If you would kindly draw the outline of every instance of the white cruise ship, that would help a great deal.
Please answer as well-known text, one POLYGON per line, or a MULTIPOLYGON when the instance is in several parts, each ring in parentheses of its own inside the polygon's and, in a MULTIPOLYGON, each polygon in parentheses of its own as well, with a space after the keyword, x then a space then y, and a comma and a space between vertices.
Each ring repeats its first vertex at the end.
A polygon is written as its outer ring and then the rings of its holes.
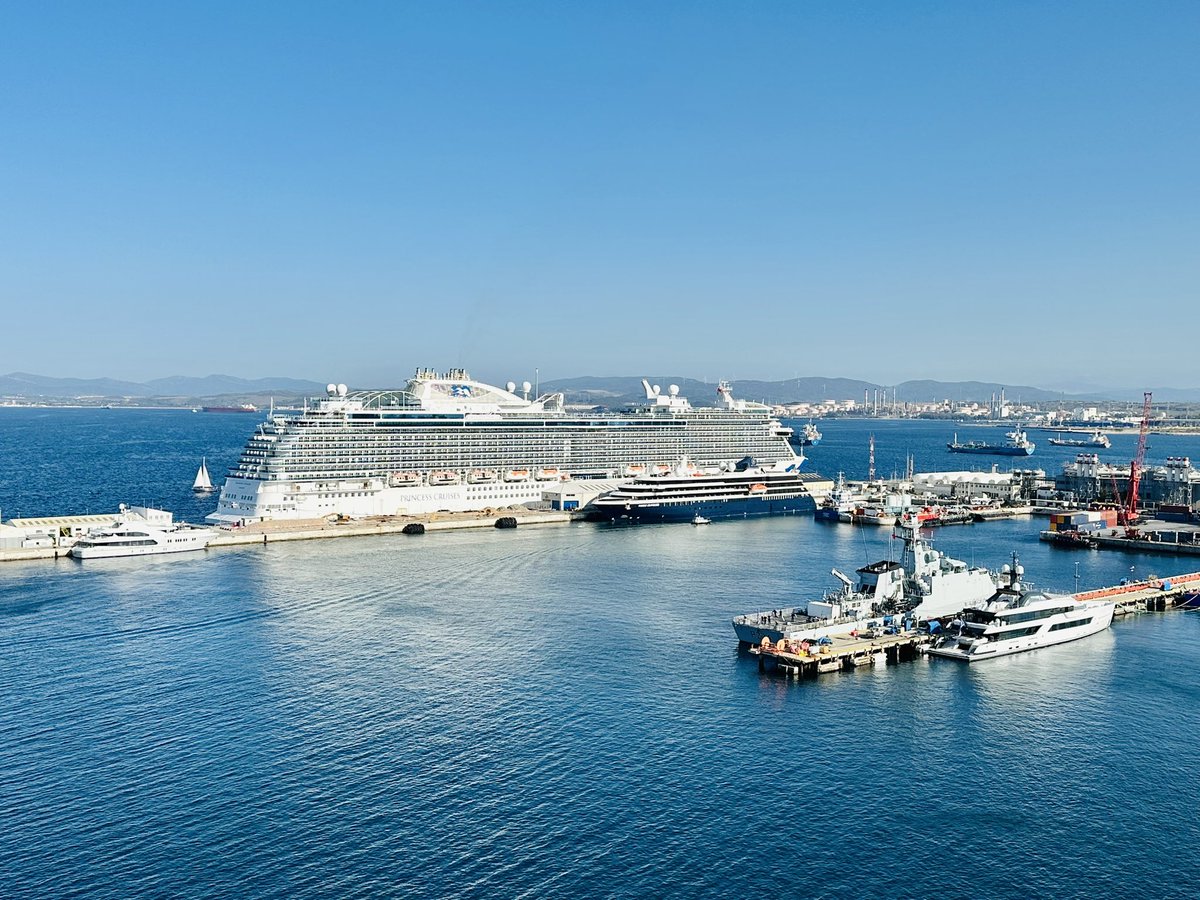
POLYGON ((716 467, 751 455, 763 466, 799 461, 788 440, 792 430, 773 417, 769 406, 734 399, 726 382, 719 384, 717 407, 693 407, 673 384, 665 392, 643 380, 645 403, 626 411, 603 412, 568 410, 558 392, 530 398, 528 381, 520 390, 511 382, 503 389, 471 379, 463 369, 440 374, 419 369, 404 390, 349 393, 344 385, 329 385, 326 396, 308 403, 303 410, 276 414, 258 426, 223 484, 217 510, 206 518, 216 524, 234 525, 274 519, 311 519, 333 515, 364 516, 479 510, 539 501, 548 482, 571 478, 618 478, 670 468, 685 454, 700 467, 716 467))

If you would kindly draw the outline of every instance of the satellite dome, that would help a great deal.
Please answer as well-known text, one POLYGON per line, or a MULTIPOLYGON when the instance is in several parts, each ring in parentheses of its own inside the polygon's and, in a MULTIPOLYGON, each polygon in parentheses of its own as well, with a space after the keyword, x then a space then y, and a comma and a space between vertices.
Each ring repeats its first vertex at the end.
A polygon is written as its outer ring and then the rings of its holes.
POLYGON ((347 385, 343 383, 339 383, 337 386, 337 392, 340 397, 345 397, 348 391, 347 385))
POLYGON ((333 383, 329 383, 326 387, 326 392, 330 395, 334 395, 337 390, 337 385, 333 383))
POLYGON ((525 392, 529 392, 532 387, 531 383, 528 381, 524 381, 522 384, 522 390, 525 392))
POLYGON ((669 394, 673 397, 678 396, 680 389, 678 385, 674 384, 670 384, 668 388, 669 394))
POLYGON ((506 384, 506 389, 510 394, 516 390, 516 383, 510 380, 506 384))
POLYGON ((653 391, 656 396, 660 393, 661 389, 659 385, 655 384, 654 386, 653 384, 653 391))

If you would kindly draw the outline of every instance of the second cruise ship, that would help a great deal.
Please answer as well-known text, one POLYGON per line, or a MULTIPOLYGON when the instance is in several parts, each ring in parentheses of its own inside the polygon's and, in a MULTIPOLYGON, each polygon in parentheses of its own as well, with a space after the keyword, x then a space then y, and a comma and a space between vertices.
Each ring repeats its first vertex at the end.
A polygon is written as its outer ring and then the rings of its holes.
POLYGON ((673 384, 664 391, 644 379, 645 402, 617 413, 567 409, 561 392, 530 398, 530 383, 501 388, 472 379, 462 368, 442 374, 419 368, 404 390, 349 392, 344 385, 328 385, 326 396, 307 403, 303 410, 272 415, 257 427, 223 485, 216 511, 207 517, 210 523, 232 525, 279 519, 310 519, 333 515, 364 516, 479 510, 538 501, 549 483, 570 478, 630 478, 657 470, 666 471, 684 455, 700 467, 718 467, 750 455, 763 466, 800 461, 788 440, 793 430, 781 424, 764 404, 734 399, 727 381, 719 383, 716 407, 693 407, 673 384))

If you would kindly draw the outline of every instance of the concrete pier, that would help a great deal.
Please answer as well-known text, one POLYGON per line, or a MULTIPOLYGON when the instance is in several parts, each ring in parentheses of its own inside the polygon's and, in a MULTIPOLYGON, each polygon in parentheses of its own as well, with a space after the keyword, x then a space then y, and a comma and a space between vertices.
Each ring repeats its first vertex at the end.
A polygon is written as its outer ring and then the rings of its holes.
MULTIPOLYGON (((479 528, 495 528, 498 520, 504 518, 514 519, 518 527, 569 523, 573 519, 570 512, 510 508, 483 512, 439 513, 417 516, 373 517, 358 519, 331 521, 323 519, 277 521, 255 524, 237 528, 216 528, 217 535, 207 545, 208 550, 285 541, 310 540, 375 535, 404 534, 407 527, 419 524, 424 532, 479 528)), ((70 544, 0 550, 0 561, 52 560, 68 556, 70 544)), ((104 522, 111 521, 112 516, 104 516, 104 522)))

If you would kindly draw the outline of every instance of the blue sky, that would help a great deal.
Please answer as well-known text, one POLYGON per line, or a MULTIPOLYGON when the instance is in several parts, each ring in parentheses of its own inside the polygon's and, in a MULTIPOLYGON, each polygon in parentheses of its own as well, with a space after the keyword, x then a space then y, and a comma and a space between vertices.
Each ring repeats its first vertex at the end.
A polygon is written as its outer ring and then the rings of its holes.
POLYGON ((362 384, 397 383, 417 365, 462 366, 495 379, 659 372, 712 378, 859 377, 887 384, 918 377, 995 380, 1067 388, 1106 385, 1198 385, 1191 342, 1200 272, 1199 3, 843 3, 53 3, 6 7, 0 38, 0 371, 142 379, 174 374, 285 375, 362 384))

